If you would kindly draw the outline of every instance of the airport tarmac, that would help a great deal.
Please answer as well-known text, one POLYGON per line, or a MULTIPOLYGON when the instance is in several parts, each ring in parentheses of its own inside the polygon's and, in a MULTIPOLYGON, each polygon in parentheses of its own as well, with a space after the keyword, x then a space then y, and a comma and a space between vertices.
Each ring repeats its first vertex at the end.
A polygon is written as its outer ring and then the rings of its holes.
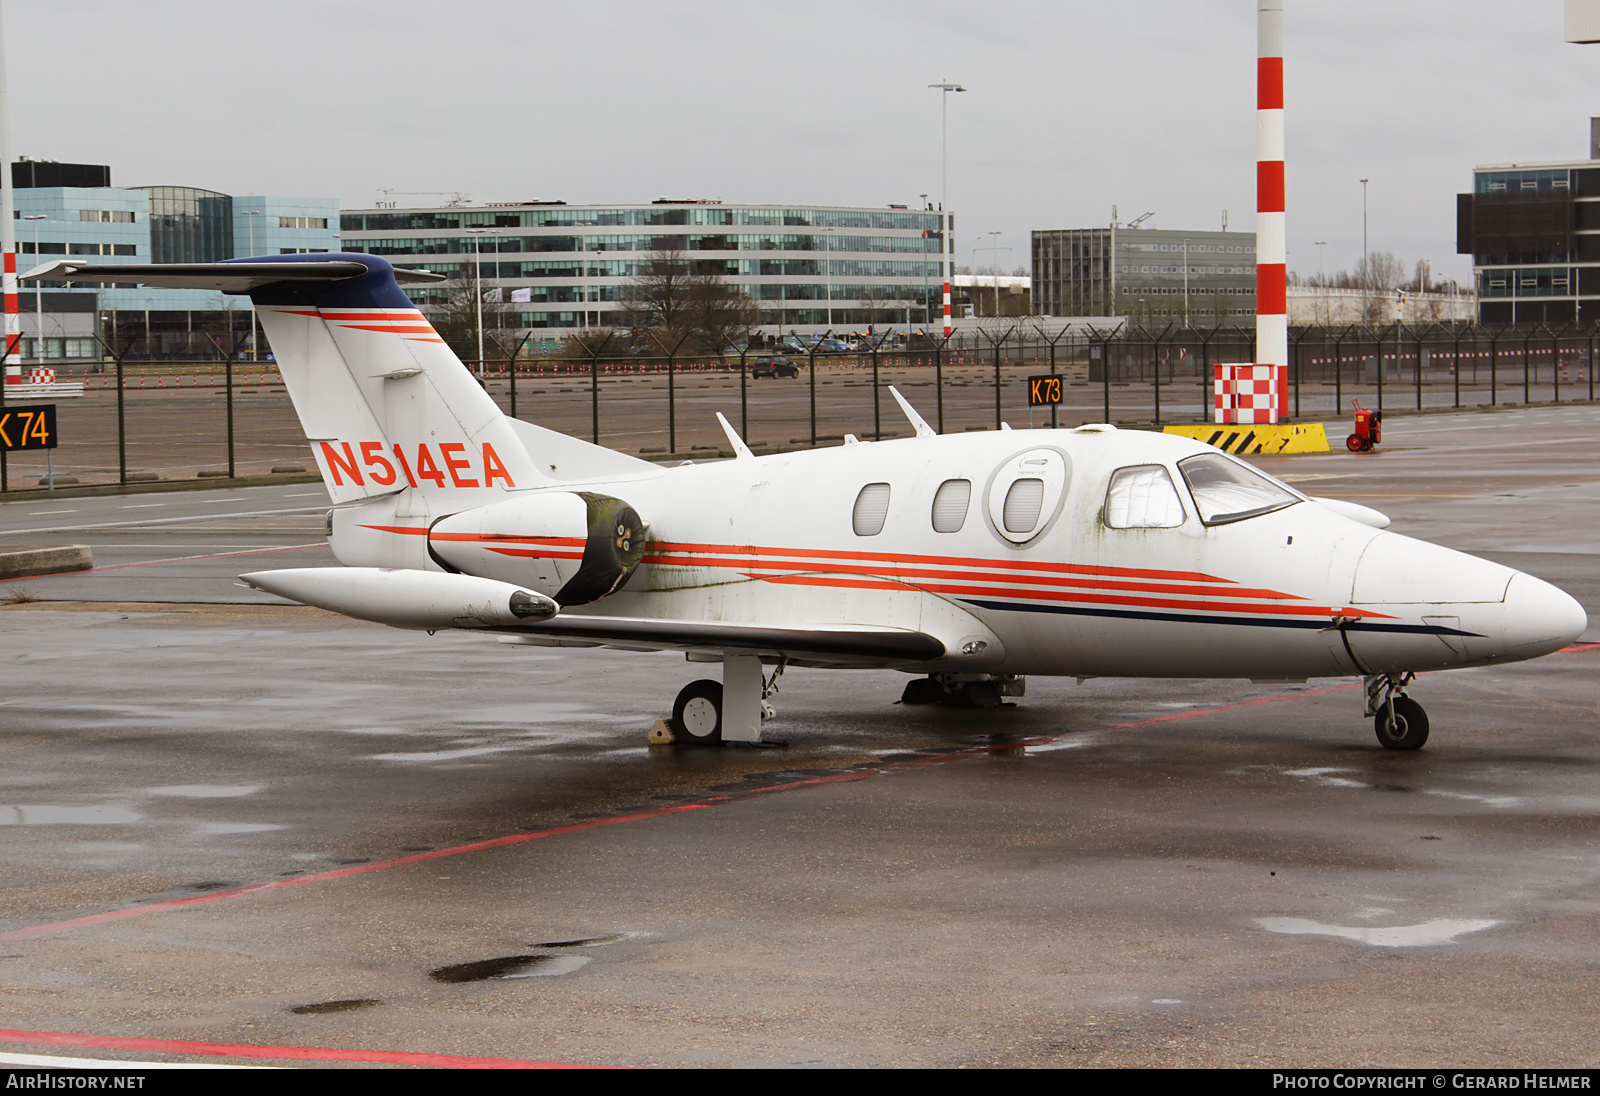
MULTIPOLYGON (((333 563, 321 536, 325 499, 314 486, 284 487, 0 503, 0 543, 90 543, 96 570, 0 583, 0 794, 0 1052, 177 1061, 448 1065, 476 1059, 611 1066, 1595 1066, 1594 1003, 1600 990, 1600 727, 1595 676, 1600 625, 1570 651, 1520 665, 1425 675, 1411 692, 1430 711, 1432 740, 1415 755, 1379 750, 1352 679, 1283 686, 1235 682, 1030 679, 1027 698, 1001 711, 898 706, 903 674, 790 670, 766 733, 787 748, 700 750, 648 747, 643 735, 687 679, 717 674, 668 654, 517 648, 478 635, 404 633, 286 604, 232 583, 243 570, 333 563)), ((1487 556, 1558 583, 1600 613, 1600 407, 1578 406, 1390 420, 1384 450, 1261 461, 1302 490, 1384 509, 1397 530, 1487 556)))

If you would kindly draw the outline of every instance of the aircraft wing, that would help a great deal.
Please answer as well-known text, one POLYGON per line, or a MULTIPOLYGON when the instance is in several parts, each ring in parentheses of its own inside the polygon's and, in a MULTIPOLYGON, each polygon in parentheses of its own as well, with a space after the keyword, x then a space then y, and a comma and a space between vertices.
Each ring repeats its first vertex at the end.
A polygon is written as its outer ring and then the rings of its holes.
MULTIPOLYGON (((19 276, 25 280, 123 282, 171 288, 216 290, 242 292, 278 282, 326 282, 352 279, 366 275, 370 268, 357 261, 264 262, 232 261, 212 263, 153 264, 96 264, 81 260, 66 259, 43 264, 19 276)), ((444 276, 429 271, 394 268, 395 279, 401 283, 444 281, 444 276)))
POLYGON ((792 664, 828 667, 890 666, 939 659, 947 652, 942 641, 925 633, 885 626, 855 625, 775 626, 725 622, 686 621, 645 618, 564 614, 546 621, 493 629, 506 634, 505 641, 554 646, 614 646, 632 649, 689 649, 742 650, 755 653, 787 656, 792 664))

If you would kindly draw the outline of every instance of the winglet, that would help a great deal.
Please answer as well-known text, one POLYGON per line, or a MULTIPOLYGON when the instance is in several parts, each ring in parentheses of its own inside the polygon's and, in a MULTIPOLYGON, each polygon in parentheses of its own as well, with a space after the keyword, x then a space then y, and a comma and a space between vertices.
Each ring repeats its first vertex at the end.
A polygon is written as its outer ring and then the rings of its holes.
POLYGON ((915 410, 893 385, 889 385, 888 389, 914 428, 917 437, 931 437, 936 436, 936 432, 929 425, 915 410))
POLYGON ((717 411, 716 417, 730 442, 736 459, 746 459, 753 458, 754 454, 740 437, 722 413, 717 411))

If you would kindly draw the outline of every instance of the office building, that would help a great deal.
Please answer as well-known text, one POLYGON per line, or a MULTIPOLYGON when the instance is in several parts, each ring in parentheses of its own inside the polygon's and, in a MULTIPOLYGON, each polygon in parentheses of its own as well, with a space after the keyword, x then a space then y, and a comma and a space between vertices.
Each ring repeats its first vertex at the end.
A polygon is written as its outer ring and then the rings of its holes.
POLYGON ((715 274, 755 299, 763 330, 807 333, 937 323, 942 309, 943 242, 939 212, 898 206, 864 207, 731 205, 719 201, 662 199, 634 205, 579 205, 539 201, 406 209, 389 208, 347 209, 341 215, 341 250, 381 255, 400 265, 448 274, 456 285, 406 288, 425 312, 472 285, 479 269, 486 298, 501 304, 495 321, 553 337, 583 329, 614 327, 629 284, 662 249, 679 252, 694 274, 715 274))
POLYGON ((1128 228, 1113 224, 1108 227, 1071 230, 1035 230, 1032 234, 1032 285, 1035 311, 1048 316, 1125 316, 1137 322, 1206 324, 1252 322, 1255 314, 1255 233, 1128 228))
POLYGON ((1471 255, 1479 301, 1478 318, 1483 324, 1559 324, 1600 319, 1600 118, 1591 119, 1590 159, 1585 160, 1487 165, 1474 168, 1472 192, 1457 195, 1457 252, 1471 255))
MULTIPOLYGON (((12 165, 20 272, 58 257, 90 257, 102 263, 207 262, 250 255, 330 251, 337 247, 338 200, 264 195, 236 196, 182 186, 111 187, 109 167, 24 160, 12 165)), ((226 331, 248 332, 249 302, 212 291, 147 288, 130 284, 105 284, 23 283, 19 303, 22 312, 24 360, 98 359, 102 351, 97 335, 119 346, 140 339, 139 356, 217 357, 226 331)))

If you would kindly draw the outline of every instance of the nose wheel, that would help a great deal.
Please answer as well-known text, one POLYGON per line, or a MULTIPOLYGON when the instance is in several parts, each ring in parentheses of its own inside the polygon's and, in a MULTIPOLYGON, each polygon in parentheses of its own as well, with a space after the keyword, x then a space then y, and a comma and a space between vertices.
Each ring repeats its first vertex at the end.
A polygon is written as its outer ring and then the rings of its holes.
POLYGON ((1394 750, 1418 750, 1426 743, 1429 733, 1429 721, 1422 706, 1403 692, 1416 675, 1409 673, 1377 675, 1365 679, 1368 715, 1373 717, 1376 736, 1382 748, 1394 750))

